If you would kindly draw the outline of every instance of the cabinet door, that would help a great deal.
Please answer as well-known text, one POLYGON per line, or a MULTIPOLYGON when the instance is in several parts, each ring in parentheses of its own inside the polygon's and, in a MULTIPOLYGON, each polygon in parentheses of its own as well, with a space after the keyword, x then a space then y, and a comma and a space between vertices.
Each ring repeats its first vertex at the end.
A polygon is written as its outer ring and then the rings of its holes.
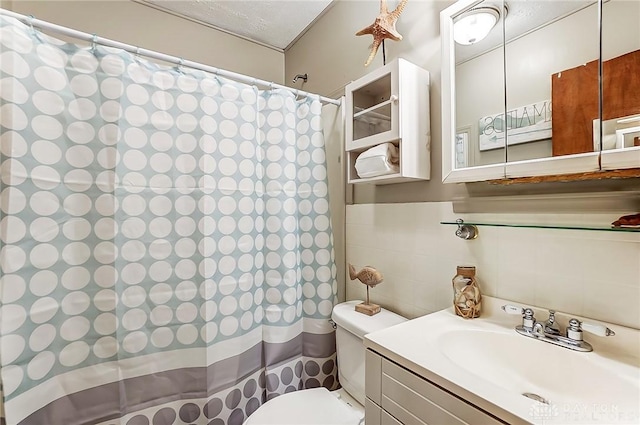
POLYGON ((370 350, 367 350, 365 356, 365 379, 366 397, 379 405, 381 404, 381 389, 382 367, 382 357, 370 350))
POLYGON ((365 425, 381 425, 381 416, 382 410, 379 405, 373 402, 367 397, 365 400, 365 425))
POLYGON ((346 86, 346 105, 347 109, 346 132, 346 150, 352 150, 361 149, 396 140, 400 137, 399 131, 398 78, 397 60, 378 69, 346 86))

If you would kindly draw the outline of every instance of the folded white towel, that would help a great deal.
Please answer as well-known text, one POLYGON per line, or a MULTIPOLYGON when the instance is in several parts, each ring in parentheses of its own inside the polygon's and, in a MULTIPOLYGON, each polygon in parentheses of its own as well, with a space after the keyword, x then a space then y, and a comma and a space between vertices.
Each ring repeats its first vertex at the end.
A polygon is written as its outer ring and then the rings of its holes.
POLYGON ((399 172, 399 157, 398 148, 391 143, 385 143, 369 149, 360 154, 356 159, 355 164, 356 172, 360 178, 366 178, 397 173, 399 172))

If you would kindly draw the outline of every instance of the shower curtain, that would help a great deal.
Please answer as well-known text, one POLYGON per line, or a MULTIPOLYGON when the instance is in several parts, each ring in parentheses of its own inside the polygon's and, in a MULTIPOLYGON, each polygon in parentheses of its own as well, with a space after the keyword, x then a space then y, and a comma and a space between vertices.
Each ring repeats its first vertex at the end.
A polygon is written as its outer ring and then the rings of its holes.
POLYGON ((99 46, 78 46, 49 37, 14 19, 0 16, 0 175, 0 359, 5 423, 39 425, 107 424, 112 425, 239 424, 263 402, 282 393, 310 387, 336 388, 335 338, 328 319, 336 299, 335 268, 329 212, 326 166, 319 99, 298 100, 289 90, 262 90, 196 70, 158 65, 121 50, 99 46))

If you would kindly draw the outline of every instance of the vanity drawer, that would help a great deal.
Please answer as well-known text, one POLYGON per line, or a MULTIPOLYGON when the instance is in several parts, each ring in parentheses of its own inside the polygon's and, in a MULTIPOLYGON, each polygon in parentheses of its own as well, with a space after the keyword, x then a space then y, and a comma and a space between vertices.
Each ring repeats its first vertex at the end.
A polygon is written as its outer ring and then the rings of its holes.
POLYGON ((392 416, 385 411, 384 410, 380 413, 382 413, 381 418, 382 420, 381 425, 403 425, 402 423, 397 420, 392 416))
POLYGON ((425 380, 411 373, 386 359, 382 359, 382 396, 381 404, 382 408, 406 425, 437 425, 441 424, 454 425, 476 424, 491 425, 501 425, 505 423, 456 397, 425 380))

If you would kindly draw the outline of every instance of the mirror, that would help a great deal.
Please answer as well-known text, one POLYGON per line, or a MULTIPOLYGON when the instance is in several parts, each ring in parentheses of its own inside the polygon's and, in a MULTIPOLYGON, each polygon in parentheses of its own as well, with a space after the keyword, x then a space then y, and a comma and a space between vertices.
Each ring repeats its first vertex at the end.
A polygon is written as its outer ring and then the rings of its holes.
POLYGON ((601 169, 640 168, 640 146, 634 146, 640 133, 640 55, 640 30, 636 22, 640 14, 640 3, 622 0, 577 0, 555 1, 533 0, 523 1, 459 0, 440 14, 443 53, 443 182, 466 182, 508 178, 553 176, 582 173, 598 173, 601 169), (497 23, 484 38, 467 45, 454 41, 457 32, 456 23, 473 11, 492 7, 500 13, 497 23), (600 123, 600 22, 600 7, 602 12, 603 119, 600 123), (601 133, 603 154, 612 154, 600 167, 601 133), (622 86, 638 88, 625 91, 622 86))
POLYGON ((602 52, 602 168, 606 170, 618 169, 622 163, 624 168, 637 167, 640 162, 640 24, 640 2, 634 1, 611 0, 603 3, 602 10, 603 21, 602 52))
POLYGON ((506 159, 504 121, 505 91, 504 56, 502 51, 504 14, 503 1, 487 0, 477 4, 470 10, 478 14, 461 13, 454 20, 454 38, 457 34, 468 35, 467 39, 454 42, 456 98, 455 96, 455 120, 456 134, 455 161, 454 165, 456 169, 505 163, 506 159), (478 40, 478 36, 473 32, 484 13, 496 20, 493 26, 491 21, 487 24, 490 29, 484 38, 478 40), (466 20, 474 20, 470 24, 466 25, 466 20))
POLYGON ((512 162, 599 151, 594 149, 592 120, 579 121, 586 108, 595 107, 597 112, 599 85, 597 75, 585 74, 586 64, 599 57, 599 33, 597 0, 576 0, 549 2, 540 0, 528 1, 517 0, 510 3, 512 12, 505 21, 508 37, 505 48, 507 100, 507 118, 508 162, 512 162), (591 99, 585 103, 585 97, 591 99))

